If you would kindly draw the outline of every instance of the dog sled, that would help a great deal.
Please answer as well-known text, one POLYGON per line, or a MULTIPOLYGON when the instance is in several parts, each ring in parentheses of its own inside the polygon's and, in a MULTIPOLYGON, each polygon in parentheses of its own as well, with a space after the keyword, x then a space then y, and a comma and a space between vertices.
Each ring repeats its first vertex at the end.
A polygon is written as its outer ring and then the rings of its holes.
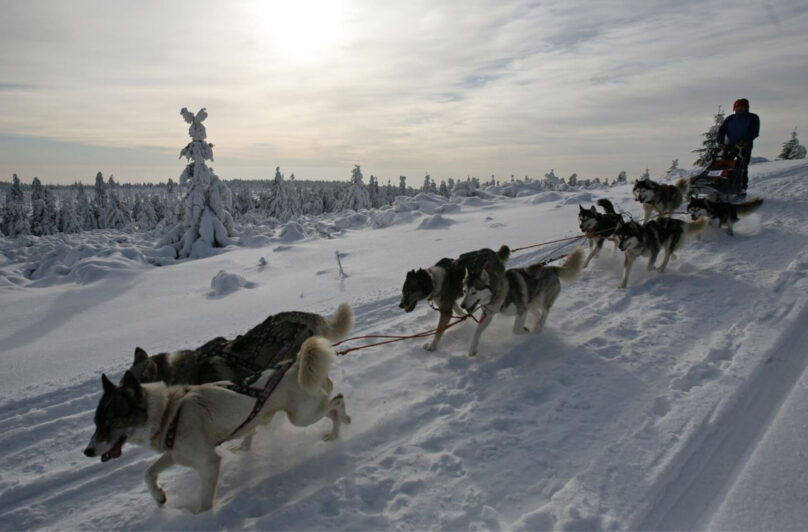
POLYGON ((703 198, 716 202, 733 203, 745 199, 743 188, 745 166, 743 158, 742 150, 735 150, 735 157, 716 157, 710 165, 699 175, 691 177, 688 194, 688 199, 695 198, 703 198))

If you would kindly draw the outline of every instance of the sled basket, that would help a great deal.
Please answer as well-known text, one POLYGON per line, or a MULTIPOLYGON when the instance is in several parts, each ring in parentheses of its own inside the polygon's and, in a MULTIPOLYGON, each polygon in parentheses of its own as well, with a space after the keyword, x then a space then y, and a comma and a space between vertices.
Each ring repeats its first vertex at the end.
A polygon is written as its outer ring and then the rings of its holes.
POLYGON ((716 159, 700 174, 690 178, 690 185, 688 194, 689 198, 698 197, 703 197, 714 201, 731 202, 742 192, 742 177, 743 167, 741 158, 739 156, 732 159, 716 159))

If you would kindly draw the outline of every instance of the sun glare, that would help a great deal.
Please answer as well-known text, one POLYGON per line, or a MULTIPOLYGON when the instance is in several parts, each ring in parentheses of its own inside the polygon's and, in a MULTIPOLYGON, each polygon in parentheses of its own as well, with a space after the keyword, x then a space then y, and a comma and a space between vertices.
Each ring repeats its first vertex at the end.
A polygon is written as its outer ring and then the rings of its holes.
POLYGON ((344 2, 336 0, 269 0, 259 2, 260 10, 260 22, 264 36, 281 57, 294 62, 307 62, 323 59, 331 53, 342 38, 344 9, 344 2))

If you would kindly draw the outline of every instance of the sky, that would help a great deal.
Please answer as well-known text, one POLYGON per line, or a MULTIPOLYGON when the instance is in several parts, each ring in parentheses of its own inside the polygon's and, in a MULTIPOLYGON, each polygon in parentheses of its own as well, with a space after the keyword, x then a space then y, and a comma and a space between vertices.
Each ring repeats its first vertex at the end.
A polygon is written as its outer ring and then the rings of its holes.
POLYGON ((0 181, 8 181, 15 172, 25 184, 37 176, 45 183, 92 182, 98 170, 120 182, 175 181, 184 169, 178 153, 190 139, 179 109, 208 109, 207 137, 214 145, 214 171, 223 179, 272 178, 276 166, 300 179, 348 179, 355 164, 384 183, 405 174, 410 185, 419 186, 427 173, 437 180, 468 177, 541 177, 552 168, 558 176, 615 178, 622 169, 635 178, 648 168, 652 176, 664 174, 674 158, 686 169, 719 107, 730 109, 735 98, 746 97, 763 124, 753 155, 774 159, 795 127, 808 136, 808 119, 803 98, 808 75, 808 5, 803 1, 599 1, 585 0, 513 1, 485 0, 396 2, 360 0, 110 2, 89 0, 0 0, 0 181))

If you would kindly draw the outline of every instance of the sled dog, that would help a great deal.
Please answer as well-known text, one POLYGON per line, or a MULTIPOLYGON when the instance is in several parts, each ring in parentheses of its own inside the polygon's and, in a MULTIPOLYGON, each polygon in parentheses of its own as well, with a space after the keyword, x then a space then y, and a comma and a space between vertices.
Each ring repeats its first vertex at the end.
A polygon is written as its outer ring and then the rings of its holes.
POLYGON ((642 203, 644 212, 643 224, 651 218, 652 213, 655 211, 662 217, 670 217, 676 209, 680 207, 689 188, 689 179, 683 177, 677 181, 675 185, 670 185, 657 183, 649 179, 639 180, 635 180, 633 191, 634 199, 642 203))
POLYGON ((219 336, 196 349, 179 351, 172 354, 162 353, 150 356, 140 347, 136 347, 130 372, 142 383, 162 381, 168 385, 185 384, 200 384, 225 380, 233 382, 238 382, 249 376, 267 369, 271 365, 294 357, 303 341, 310 336, 322 336, 333 342, 343 339, 353 327, 353 311, 346 302, 339 306, 333 319, 329 320, 318 314, 298 311, 284 312, 269 316, 265 321, 231 341, 219 336))
POLYGON ((618 244, 619 249, 625 253, 623 275, 619 288, 626 288, 632 263, 641 255, 649 257, 647 268, 649 272, 656 269, 659 273, 663 273, 672 254, 681 247, 685 236, 696 235, 705 229, 708 224, 707 218, 701 218, 693 222, 685 222, 681 220, 668 218, 658 218, 643 224, 633 221, 620 223, 617 230, 618 244), (664 253, 663 261, 659 267, 655 266, 657 256, 660 252, 664 253))
MULTIPOLYGON (((618 223, 622 221, 622 216, 616 212, 612 204, 608 199, 602 198, 596 202, 603 209, 604 213, 598 213, 595 206, 586 209, 579 205, 579 213, 578 217, 580 230, 585 233, 589 245, 590 251, 584 262, 583 267, 587 267, 591 259, 595 257, 600 251, 606 239, 613 238, 618 223)), ((618 248, 615 240, 615 250, 618 248)))
MULTIPOLYGON (((255 417, 234 433, 253 411, 255 399, 223 387, 226 383, 179 386, 167 386, 162 382, 140 384, 132 373, 127 371, 120 386, 115 385, 102 374, 103 393, 95 413, 95 432, 83 453, 89 457, 101 457, 101 462, 120 457, 125 443, 147 446, 161 455, 145 472, 145 481, 150 494, 160 506, 166 502, 166 494, 157 481, 160 473, 175 463, 197 469, 200 479, 199 511, 209 510, 213 504, 221 460, 214 448, 224 441, 238 437, 260 424, 266 424, 276 412, 285 411, 294 426, 308 426, 327 416, 332 422, 332 429, 324 437, 325 441, 338 438, 341 423, 350 423, 342 395, 330 397, 333 385, 328 376, 328 369, 336 357, 333 349, 324 337, 311 337, 304 342, 297 357, 255 417)), ((265 370, 252 386, 262 388, 276 370, 265 370)))
POLYGON ((733 225, 742 217, 753 213, 763 204, 763 199, 756 197, 745 202, 736 204, 727 202, 718 202, 703 198, 694 197, 690 199, 687 210, 693 220, 702 217, 707 217, 712 225, 718 228, 724 228, 728 235, 733 236, 733 225))
POLYGON ((522 268, 510 268, 498 279, 492 278, 486 270, 474 275, 467 275, 463 283, 464 297, 460 307, 471 313, 478 307, 483 308, 483 318, 475 329, 468 355, 476 356, 480 336, 490 323, 495 314, 515 315, 513 330, 514 334, 521 334, 529 331, 525 325, 528 312, 537 317, 532 332, 537 332, 543 327, 551 307, 561 291, 561 281, 567 282, 576 278, 583 268, 584 252, 583 248, 577 248, 570 253, 562 266, 547 266, 542 263, 522 268))
POLYGON ((425 269, 411 270, 407 273, 402 290, 402 295, 399 307, 408 312, 413 311, 419 301, 426 299, 432 301, 440 314, 436 333, 431 341, 423 347, 430 351, 435 351, 454 312, 463 314, 456 301, 463 296, 463 280, 467 272, 475 273, 485 270, 492 276, 504 276, 505 264, 510 254, 509 248, 503 245, 497 252, 486 248, 462 254, 457 259, 443 258, 434 265, 425 269))

